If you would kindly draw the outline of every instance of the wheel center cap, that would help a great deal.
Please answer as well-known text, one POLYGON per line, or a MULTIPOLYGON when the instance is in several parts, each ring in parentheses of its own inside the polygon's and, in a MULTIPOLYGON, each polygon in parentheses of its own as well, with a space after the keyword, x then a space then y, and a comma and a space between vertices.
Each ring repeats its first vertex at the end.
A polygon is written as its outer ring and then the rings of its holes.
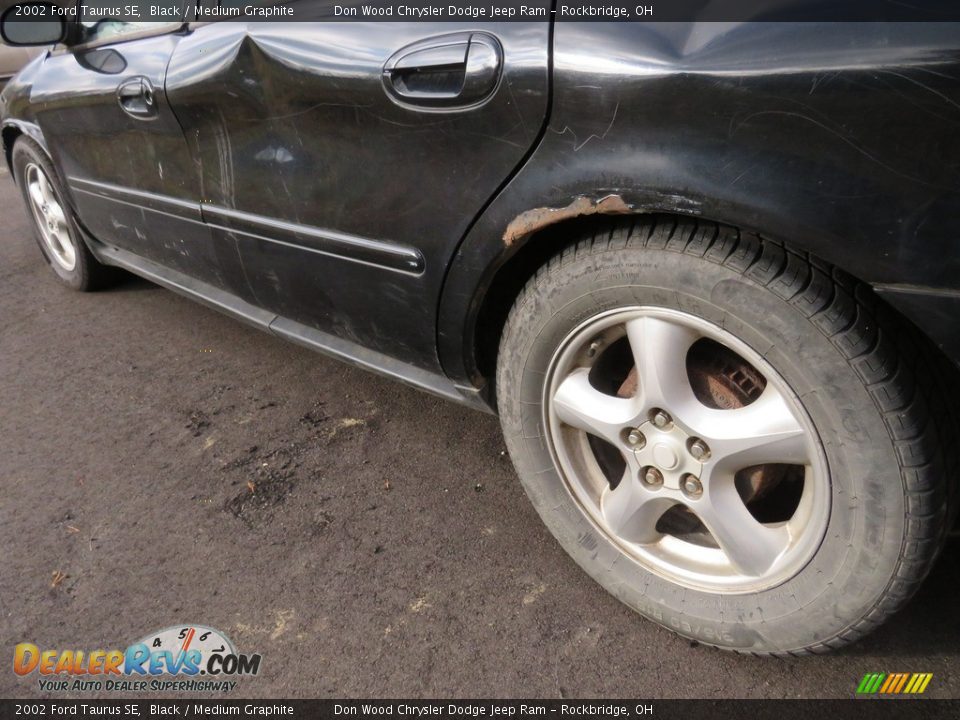
POLYGON ((679 457, 676 451, 670 445, 661 442, 656 444, 653 449, 653 458, 657 466, 669 470, 675 469, 679 464, 679 457))

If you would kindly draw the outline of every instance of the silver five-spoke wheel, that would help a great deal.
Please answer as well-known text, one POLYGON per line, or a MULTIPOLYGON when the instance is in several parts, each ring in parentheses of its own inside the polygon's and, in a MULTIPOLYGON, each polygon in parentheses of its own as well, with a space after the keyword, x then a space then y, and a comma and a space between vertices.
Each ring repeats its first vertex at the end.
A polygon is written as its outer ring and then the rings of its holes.
POLYGON ((41 167, 33 162, 25 167, 25 176, 30 202, 31 210, 45 247, 53 261, 67 271, 72 271, 76 265, 77 259, 76 248, 70 236, 66 216, 49 180, 41 167))
POLYGON ((829 476, 812 423, 784 381, 760 355, 726 331, 690 314, 659 308, 637 307, 603 313, 578 326, 559 347, 548 372, 543 405, 552 453, 574 499, 599 528, 627 554, 661 576, 691 588, 728 592, 754 592, 775 586, 796 574, 813 556, 827 527, 830 508, 829 476))
POLYGON ((528 497, 559 544, 595 581, 636 612, 694 641, 749 653, 818 653, 856 641, 903 605, 929 571, 957 509, 955 437, 960 426, 952 411, 956 395, 954 371, 867 287, 823 261, 737 228, 689 218, 640 217, 596 226, 546 261, 517 296, 503 330, 497 361, 497 403, 507 447, 528 497))

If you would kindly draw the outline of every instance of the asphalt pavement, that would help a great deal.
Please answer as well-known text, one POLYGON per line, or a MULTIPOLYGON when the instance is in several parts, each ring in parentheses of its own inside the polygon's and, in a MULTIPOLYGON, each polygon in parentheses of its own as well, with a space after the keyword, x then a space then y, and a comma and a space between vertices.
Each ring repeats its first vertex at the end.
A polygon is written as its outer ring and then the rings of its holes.
POLYGON ((283 342, 134 277, 109 291, 81 295, 58 285, 31 237, 18 193, 4 167, 0 174, 0 684, 0 697, 38 696, 37 676, 17 677, 10 668, 15 643, 32 642, 45 649, 119 649, 159 628, 195 622, 223 630, 242 652, 263 654, 261 674, 241 681, 237 697, 605 697, 670 698, 850 697, 867 672, 933 672, 928 697, 960 697, 960 615, 957 611, 960 542, 953 540, 919 595, 885 627, 842 653, 798 659, 764 659, 727 654, 681 639, 634 614, 600 589, 564 555, 532 510, 509 463, 495 418, 462 408, 283 342))

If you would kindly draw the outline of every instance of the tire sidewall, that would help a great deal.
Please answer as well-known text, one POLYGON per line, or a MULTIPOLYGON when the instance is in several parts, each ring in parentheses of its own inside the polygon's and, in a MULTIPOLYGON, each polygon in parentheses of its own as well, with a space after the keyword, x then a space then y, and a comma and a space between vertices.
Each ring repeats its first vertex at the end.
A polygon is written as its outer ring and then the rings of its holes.
POLYGON ((759 284, 729 268, 703 259, 667 250, 628 249, 576 254, 537 278, 535 290, 523 295, 509 320, 502 347, 504 361, 498 370, 498 402, 508 446, 526 491, 543 520, 569 554, 599 583, 636 611, 691 639, 733 649, 768 651, 807 647, 834 638, 871 611, 894 575, 905 535, 904 491, 896 454, 880 413, 857 374, 833 343, 799 310, 759 284), (543 421, 542 387, 555 350, 575 327, 602 312, 627 306, 650 306, 682 311, 710 321, 730 332, 766 358, 795 393, 818 431, 829 470, 831 503, 828 526, 818 552, 796 576, 776 587, 757 593, 720 594, 683 587, 658 576, 625 554, 578 508, 552 458, 543 421))

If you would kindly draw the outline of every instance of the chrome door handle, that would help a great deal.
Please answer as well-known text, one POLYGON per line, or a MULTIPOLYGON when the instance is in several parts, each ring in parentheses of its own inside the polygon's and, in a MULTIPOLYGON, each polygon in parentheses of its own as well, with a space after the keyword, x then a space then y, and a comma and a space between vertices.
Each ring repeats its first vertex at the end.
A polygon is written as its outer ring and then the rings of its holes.
POLYGON ((498 41, 492 36, 485 33, 455 33, 418 42, 402 49, 392 56, 384 66, 383 79, 385 91, 400 104, 439 108, 467 107, 480 103, 495 91, 502 68, 502 50, 498 41))
POLYGON ((157 101, 151 81, 147 77, 138 76, 124 81, 119 86, 117 90, 117 100, 122 110, 129 115, 138 119, 151 119, 157 117, 157 101))

